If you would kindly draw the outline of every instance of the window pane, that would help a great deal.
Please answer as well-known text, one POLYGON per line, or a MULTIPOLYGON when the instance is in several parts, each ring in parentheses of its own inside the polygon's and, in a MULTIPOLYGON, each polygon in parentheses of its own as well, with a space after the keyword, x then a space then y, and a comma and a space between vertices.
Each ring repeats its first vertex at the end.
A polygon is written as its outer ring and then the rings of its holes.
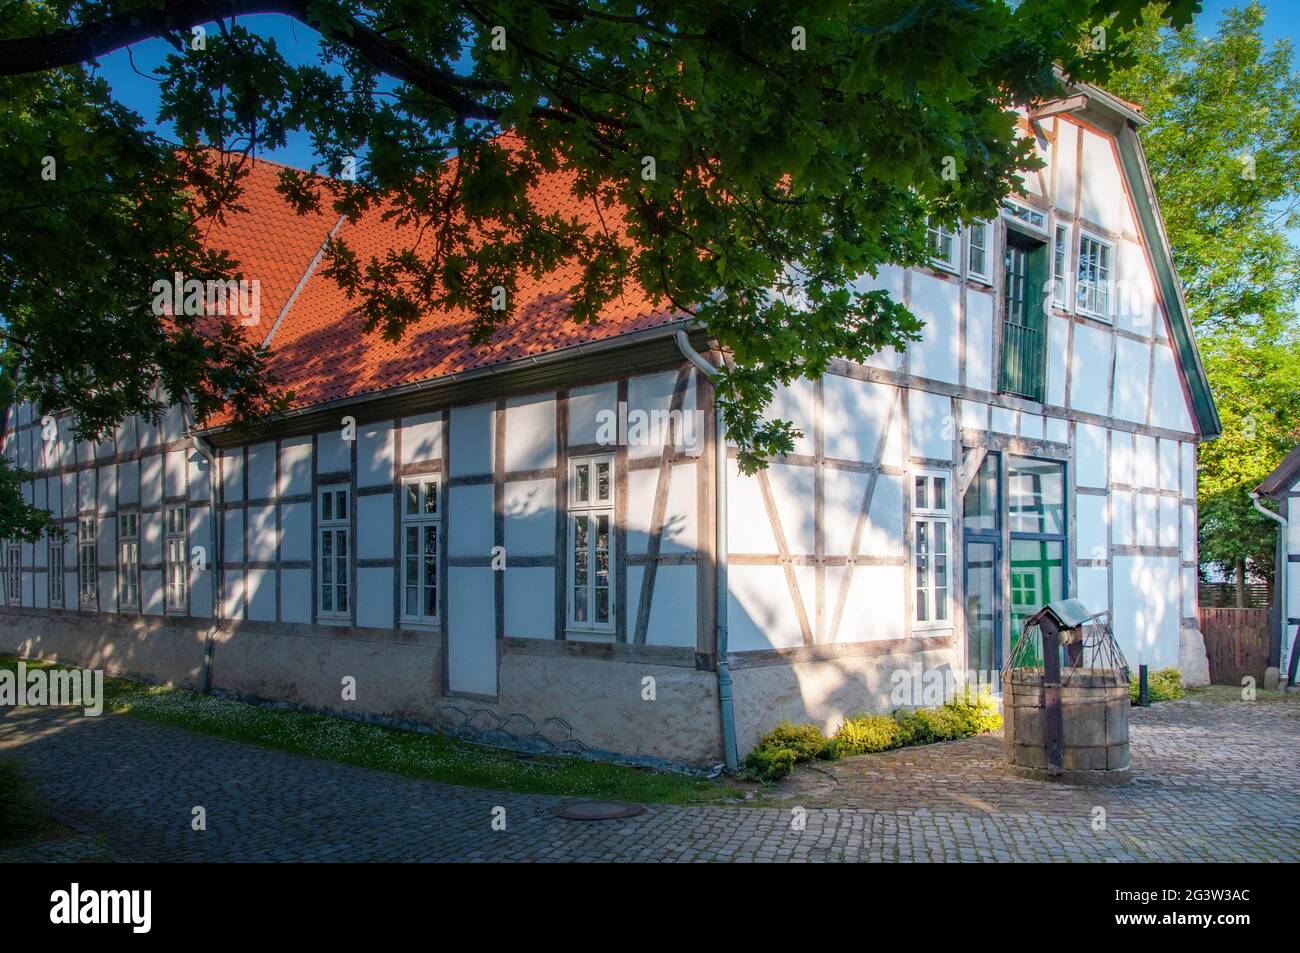
POLYGON ((1012 590, 1011 595, 1011 620, 1013 639, 1022 631, 1024 620, 1050 602, 1063 597, 1063 542, 1012 539, 1010 549, 1012 590))
POLYGON ((963 497, 963 513, 966 530, 997 530, 997 478, 998 456, 994 453, 987 453, 976 476, 963 497))
POLYGON ((576 586, 574 589, 574 621, 579 622, 587 622, 587 595, 585 586, 576 586))
POLYGON ((918 476, 914 478, 914 507, 919 510, 928 509, 928 504, 926 496, 926 478, 923 476, 918 476))
POLYGON ((327 492, 322 494, 321 501, 322 505, 322 509, 320 518, 324 521, 328 521, 333 519, 333 494, 327 492))
POLYGON ((419 500, 420 493, 418 484, 409 482, 406 486, 405 503, 405 514, 412 515, 418 514, 420 509, 419 500))
POLYGON ((946 480, 940 476, 932 478, 933 501, 932 508, 936 510, 947 510, 946 493, 946 480))
POLYGON ((589 498, 589 465, 582 464, 575 467, 574 500, 578 502, 586 502, 589 498))
POLYGON ((597 463, 597 496, 600 501, 608 501, 610 498, 610 466, 608 462, 597 463))
POLYGON ((1026 532, 1064 535, 1066 528, 1063 463, 1015 457, 1007 457, 1008 513, 1011 533, 1026 532))
POLYGON ((436 482, 426 482, 424 485, 424 513, 433 514, 437 512, 437 486, 436 482))
POLYGON ((419 526, 407 526, 405 533, 405 552, 409 555, 419 555, 419 526))
MULTIPOLYGON (((405 603, 404 614, 408 616, 415 617, 419 615, 420 606, 419 599, 419 589, 415 586, 409 585, 405 587, 405 603)), ((409 571, 408 569, 408 578, 410 578, 409 571)))
POLYGON ((598 588, 595 593, 596 608, 595 613, 595 621, 602 623, 609 622, 609 592, 607 588, 598 588))

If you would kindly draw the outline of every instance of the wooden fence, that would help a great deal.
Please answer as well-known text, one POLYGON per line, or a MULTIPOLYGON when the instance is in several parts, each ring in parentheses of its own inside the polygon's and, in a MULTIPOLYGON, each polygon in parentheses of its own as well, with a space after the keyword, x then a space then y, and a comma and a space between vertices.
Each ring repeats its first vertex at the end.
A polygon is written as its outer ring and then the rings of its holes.
POLYGON ((1246 609, 1201 607, 1198 611, 1200 629, 1205 638, 1211 681, 1216 684, 1229 684, 1239 686, 1243 677, 1252 675, 1261 686, 1267 665, 1270 636, 1269 627, 1269 610, 1260 608, 1246 609))
MULTIPOLYGON (((1198 604, 1203 607, 1224 608, 1237 608, 1237 594, 1235 582, 1225 582, 1211 583, 1201 582, 1198 588, 1198 604)), ((1269 608, 1272 603, 1272 595, 1271 586, 1266 582, 1249 582, 1243 588, 1243 608, 1269 608)))

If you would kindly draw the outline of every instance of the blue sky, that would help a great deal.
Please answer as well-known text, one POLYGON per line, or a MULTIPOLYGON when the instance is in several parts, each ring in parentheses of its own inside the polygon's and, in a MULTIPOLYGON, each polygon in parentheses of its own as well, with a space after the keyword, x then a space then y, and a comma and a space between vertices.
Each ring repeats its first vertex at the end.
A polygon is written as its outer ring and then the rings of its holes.
MULTIPOLYGON (((170 139, 175 138, 169 127, 157 125, 158 97, 156 83, 138 74, 136 69, 146 72, 162 63, 171 48, 159 39, 137 44, 128 51, 120 51, 101 58, 101 75, 105 77, 123 102, 141 115, 149 125, 170 139)), ((319 54, 319 36, 312 30, 286 17, 275 15, 259 15, 241 18, 240 22, 261 35, 273 37, 278 47, 291 63, 315 63, 319 54)), ((1295 42, 1300 35, 1300 3, 1295 0, 1271 0, 1265 3, 1267 11, 1265 34, 1268 40, 1289 39, 1295 42)), ((287 146, 264 155, 268 158, 302 169, 312 164, 314 156, 309 138, 304 134, 291 135, 287 146)), ((1211 32, 1225 9, 1243 4, 1229 0, 1207 0, 1196 24, 1202 32, 1211 32)))

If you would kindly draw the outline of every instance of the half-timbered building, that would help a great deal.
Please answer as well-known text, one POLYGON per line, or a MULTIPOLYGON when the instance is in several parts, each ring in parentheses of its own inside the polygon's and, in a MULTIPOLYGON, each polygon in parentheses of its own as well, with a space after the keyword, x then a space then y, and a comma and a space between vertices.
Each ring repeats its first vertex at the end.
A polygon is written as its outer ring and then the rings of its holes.
MULTIPOLYGON (((682 316, 647 299, 622 298, 595 328, 568 323, 564 296, 574 273, 521 278, 514 318, 488 345, 471 345, 464 315, 426 314, 398 345, 369 334, 320 263, 326 237, 340 234, 364 257, 392 246, 394 226, 373 213, 354 223, 326 214, 295 218, 275 193, 276 166, 257 163, 243 203, 216 236, 260 283, 261 320, 247 329, 269 346, 271 371, 295 394, 293 410, 246 440, 221 427, 197 428, 180 400, 156 423, 130 419, 96 446, 73 441, 68 418, 17 405, 8 411, 3 452, 33 475, 28 498, 56 514, 65 538, 6 545, 0 650, 87 664, 150 679, 366 717, 696 764, 742 755, 781 717, 833 726, 849 711, 892 709, 929 676, 995 672, 1026 614, 1067 594, 1110 614, 1129 661, 1164 668, 1197 653, 1196 445, 1219 429, 1136 132, 1141 113, 1099 90, 1083 87, 1023 118, 1046 163, 995 219, 955 231, 934 227, 929 267, 885 269, 863 283, 887 288, 925 321, 924 341, 783 389, 771 410, 802 431, 793 451, 754 476, 742 475, 717 432, 709 373, 721 358, 682 316)), ((558 212, 589 217, 557 173, 538 192, 558 212)))

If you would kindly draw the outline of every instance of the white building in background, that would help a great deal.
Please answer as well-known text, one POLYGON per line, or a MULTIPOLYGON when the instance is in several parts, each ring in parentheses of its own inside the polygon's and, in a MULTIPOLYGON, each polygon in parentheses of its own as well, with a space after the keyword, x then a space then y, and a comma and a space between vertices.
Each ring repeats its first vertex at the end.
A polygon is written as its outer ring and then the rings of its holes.
POLYGON ((1296 446, 1256 489, 1255 494, 1275 501, 1278 505, 1279 532, 1277 539, 1269 654, 1266 687, 1271 687, 1275 670, 1281 685, 1300 683, 1300 661, 1297 657, 1297 641, 1300 637, 1300 501, 1300 445, 1296 446))
MULTIPOLYGON (((73 443, 66 417, 51 428, 28 406, 9 409, 3 451, 35 475, 28 496, 59 516, 67 540, 7 545, 0 651, 57 658, 157 680, 349 713, 685 762, 710 763, 724 756, 721 680, 728 674, 740 755, 782 716, 834 727, 850 711, 893 708, 901 673, 996 671, 1022 618, 1049 600, 1074 595, 1095 611, 1109 610, 1128 661, 1166 667, 1203 652, 1196 622, 1196 444, 1219 430, 1135 131, 1143 119, 1126 103, 1089 87, 1026 118, 1046 163, 998 219, 954 233, 934 228, 932 267, 885 270, 875 279, 926 321, 922 343, 781 391, 773 410, 804 432, 793 451, 753 478, 726 467, 726 587, 719 587, 715 427, 708 377, 677 346, 685 320, 644 300, 622 301, 598 328, 578 328, 563 318, 571 272, 522 281, 517 318, 487 347, 470 346, 463 316, 428 315, 397 345, 364 334, 344 295, 317 268, 326 235, 340 233, 363 257, 392 245, 392 226, 372 214, 353 224, 326 215, 297 219, 282 208, 272 163, 256 164, 243 204, 216 237, 260 284, 263 322, 246 330, 269 345, 273 373, 296 394, 293 411, 250 440, 218 427, 196 432, 183 404, 174 404, 157 427, 132 419, 98 446, 73 443), (717 643, 722 620, 730 635, 725 667, 717 643), (354 701, 340 691, 348 675, 357 681, 354 701)), ((692 331, 689 344, 713 365, 720 358, 692 331)), ((561 197, 557 211, 591 214, 561 197)), ((568 196, 561 179, 540 194, 568 196)))

